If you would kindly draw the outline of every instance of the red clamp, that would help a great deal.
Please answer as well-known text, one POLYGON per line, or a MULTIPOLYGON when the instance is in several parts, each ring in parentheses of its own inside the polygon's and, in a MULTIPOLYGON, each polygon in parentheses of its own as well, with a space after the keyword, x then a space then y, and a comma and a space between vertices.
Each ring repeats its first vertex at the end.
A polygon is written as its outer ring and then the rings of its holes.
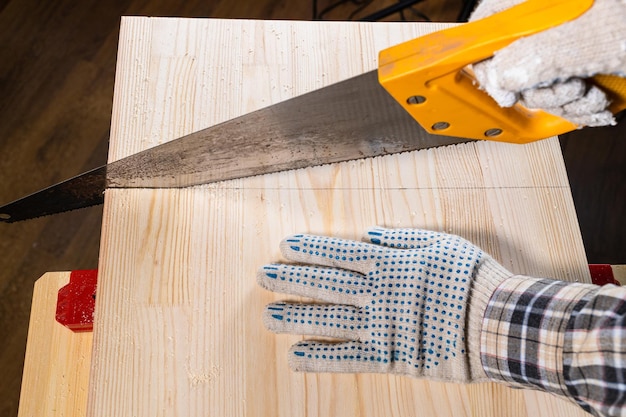
POLYGON ((600 286, 604 285, 609 284, 621 285, 621 283, 615 279, 615 278, 612 266, 608 264, 590 264, 589 268, 593 284, 600 285, 600 286))
POLYGON ((69 284, 59 289, 57 302, 56 317, 57 321, 75 332, 85 332, 93 330, 93 322, 95 303, 97 280, 97 270, 77 270, 71 272, 69 284))

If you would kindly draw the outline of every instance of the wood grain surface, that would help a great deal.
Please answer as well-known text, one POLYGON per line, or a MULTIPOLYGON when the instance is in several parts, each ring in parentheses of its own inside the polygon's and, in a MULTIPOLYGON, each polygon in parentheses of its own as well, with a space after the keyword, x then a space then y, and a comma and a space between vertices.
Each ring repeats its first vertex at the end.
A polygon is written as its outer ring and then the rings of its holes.
MULTIPOLYGON (((553 139, 526 146, 482 142, 325 166, 187 189, 169 190, 108 190, 105 198, 93 360, 89 391, 88 416, 146 415, 252 415, 295 416, 303 415, 472 416, 562 416, 585 415, 576 406, 547 395, 510 389, 494 384, 462 385, 436 383, 383 375, 294 374, 287 367, 286 350, 300 336, 273 335, 263 328, 260 314, 265 303, 286 297, 269 293, 256 286, 255 271, 264 263, 279 260, 278 242, 289 233, 312 232, 357 239, 369 225, 424 227, 459 234, 479 244, 513 272, 585 282, 589 280, 584 251, 558 141, 553 139)), ((373 24, 125 18, 121 30, 109 160, 115 160, 137 151, 264 106, 374 68, 378 49, 441 27, 435 24, 373 24)))

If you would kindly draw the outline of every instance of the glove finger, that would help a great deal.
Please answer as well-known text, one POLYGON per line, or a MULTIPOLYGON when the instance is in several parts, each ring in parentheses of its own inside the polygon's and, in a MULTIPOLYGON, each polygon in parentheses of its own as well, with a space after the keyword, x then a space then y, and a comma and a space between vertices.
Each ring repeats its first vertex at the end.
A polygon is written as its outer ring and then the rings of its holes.
POLYGON ((279 302, 266 306, 263 316, 264 325, 270 330, 276 333, 300 334, 304 335, 329 337, 352 340, 358 340, 360 332, 366 327, 358 308, 353 306, 287 303, 279 302))
POLYGON ((577 98, 576 102, 571 102, 563 106, 564 114, 571 114, 576 116, 580 116, 602 112, 608 107, 609 101, 606 95, 602 90, 595 86, 591 86, 584 94, 577 98))
MULTIPOLYGON (((492 79, 488 83, 503 90, 517 92, 536 87, 548 85, 556 81, 576 77, 585 78, 597 74, 612 74, 622 71, 626 62, 626 49, 623 48, 624 30, 626 18, 626 5, 613 1, 596 0, 589 10, 578 18, 532 36, 522 37, 496 53, 486 63, 490 68, 487 72, 492 79), (585 28, 594 28, 592 31, 585 28)), ((487 91, 491 93, 490 88, 485 84, 487 91)))
POLYGON ((603 126, 612 126, 616 124, 616 120, 614 115, 610 111, 606 110, 601 112, 585 115, 572 115, 565 113, 563 116, 564 118, 573 123, 580 126, 596 127, 603 126))
MULTIPOLYGON (((580 80, 583 85, 583 89, 580 95, 568 95, 572 101, 562 100, 560 105, 557 97, 552 103, 548 97, 539 97, 534 93, 540 90, 552 90, 552 88, 544 89, 528 90, 524 95, 523 105, 533 108, 542 108, 550 113, 566 119, 573 123, 582 126, 594 126, 615 125, 615 119, 611 112, 606 110, 609 105, 609 101, 605 93, 594 85, 587 89, 582 80, 580 80)), ((558 90, 554 93, 558 95, 558 90)))
POLYGON ((386 372, 389 367, 389 360, 377 354, 375 350, 360 342, 352 341, 341 343, 333 343, 310 341, 302 341, 292 346, 289 351, 288 361, 291 369, 295 371, 306 372, 362 373, 370 373, 375 372, 379 373, 386 372))
POLYGON ((473 64, 472 68, 480 89, 485 91, 502 107, 511 107, 519 100, 520 96, 519 91, 509 89, 504 86, 500 85, 499 68, 495 66, 492 59, 489 59, 473 64))
POLYGON ((573 78, 566 82, 558 83, 548 87, 526 90, 522 92, 522 104, 528 108, 537 109, 548 109, 561 107, 577 100, 584 96, 587 89, 585 82, 579 78, 573 78))
POLYGON ((380 227, 371 227, 365 233, 363 239, 368 242, 390 248, 411 249, 422 249, 440 241, 444 238, 448 238, 451 236, 442 233, 419 229, 391 229, 380 227))
POLYGON ((272 264, 261 267, 257 274, 257 281, 259 285, 271 291, 307 297, 330 303, 360 305, 361 298, 371 293, 371 286, 363 276, 357 273, 341 269, 310 266, 303 266, 280 264, 272 264))
POLYGON ((383 254, 383 250, 378 246, 356 241, 313 235, 294 235, 283 240, 280 245, 281 251, 286 258, 292 261, 309 264, 333 267, 354 271, 365 274, 371 269, 371 265, 383 254))

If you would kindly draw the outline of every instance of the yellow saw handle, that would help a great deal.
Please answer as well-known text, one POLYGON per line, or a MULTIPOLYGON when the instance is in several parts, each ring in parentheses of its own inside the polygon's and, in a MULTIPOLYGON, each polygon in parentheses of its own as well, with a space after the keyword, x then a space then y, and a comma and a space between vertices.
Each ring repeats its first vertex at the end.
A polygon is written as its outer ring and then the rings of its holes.
MULTIPOLYGON (((543 31, 579 17, 591 7, 593 0, 528 0, 523 3, 487 18, 430 34, 381 51, 379 58, 379 81, 388 92, 430 133, 477 139, 484 139, 518 143, 525 143, 576 130, 578 126, 564 119, 539 110, 529 109, 519 104, 509 108, 502 108, 486 93, 479 89, 468 65, 484 60, 519 38, 543 31)), ((590 80, 606 92, 612 102, 610 110, 614 113, 626 108, 626 78, 609 75, 597 75, 590 80)))

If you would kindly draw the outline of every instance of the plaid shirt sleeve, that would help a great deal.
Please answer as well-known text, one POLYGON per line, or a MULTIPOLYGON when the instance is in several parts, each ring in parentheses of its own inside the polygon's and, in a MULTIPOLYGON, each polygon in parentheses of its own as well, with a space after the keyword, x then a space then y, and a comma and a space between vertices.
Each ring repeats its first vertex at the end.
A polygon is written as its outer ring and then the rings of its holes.
POLYGON ((494 293, 490 300, 482 322, 481 339, 481 358, 484 370, 491 379, 516 387, 538 389, 562 396, 574 402, 590 413, 597 416, 626 416, 626 288, 612 285, 599 286, 516 276, 503 282, 494 293))

